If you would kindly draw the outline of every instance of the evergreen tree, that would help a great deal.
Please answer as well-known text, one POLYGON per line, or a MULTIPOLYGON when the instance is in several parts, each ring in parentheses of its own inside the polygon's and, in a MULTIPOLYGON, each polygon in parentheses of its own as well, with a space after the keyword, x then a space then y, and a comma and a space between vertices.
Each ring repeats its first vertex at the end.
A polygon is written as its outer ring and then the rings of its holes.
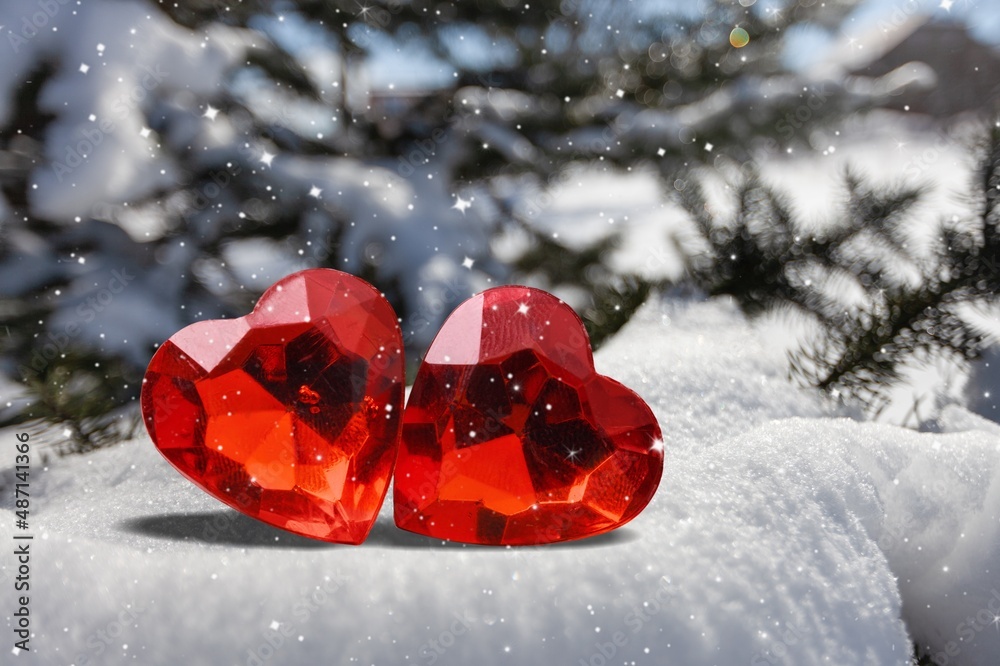
MULTIPOLYGON (((441 3, 422 0, 328 0, 150 3, 150 15, 133 14, 140 28, 150 21, 159 31, 130 38, 124 22, 98 56, 80 50, 106 25, 118 25, 136 6, 98 0, 51 19, 67 26, 53 35, 18 37, 18 64, 1 82, 13 104, 0 112, 0 211, 5 210, 0 255, 4 373, 29 385, 29 397, 2 412, 4 423, 42 418, 69 422, 82 448, 97 446, 115 435, 105 416, 137 395, 141 374, 155 344, 191 320, 244 314, 266 285, 295 267, 330 266, 353 271, 383 290, 401 316, 410 360, 416 359, 449 309, 476 289, 513 278, 582 287, 593 296, 583 313, 596 343, 619 328, 655 285, 634 275, 615 273, 601 259, 615 237, 578 252, 544 236, 514 205, 511 183, 545 189, 569 163, 591 162, 620 170, 650 164, 670 187, 681 168, 723 154, 742 160, 773 152, 818 122, 879 101, 871 86, 816 80, 784 70, 779 53, 789 27, 803 22, 835 27, 856 1, 794 2, 778 12, 716 0, 691 8, 586 0, 528 3, 499 0, 441 3), (364 64, 379 50, 399 47, 429 54, 449 80, 441 90, 423 90, 399 113, 364 89, 364 64), (135 53, 133 39, 169 62, 148 63, 189 72, 128 93, 118 126, 96 136, 78 107, 118 95, 101 66, 128 67, 135 53), (104 314, 58 344, 93 291, 110 281, 113 269, 140 276, 108 311, 134 303, 133 323, 104 314), (521 227, 532 241, 512 267, 491 258, 489 237, 513 225, 521 227), (443 244, 434 234, 449 205, 433 202, 457 191, 477 194, 476 212, 453 223, 443 244), (442 252, 452 260, 448 278, 422 276, 442 252), (251 274, 238 260, 266 250, 270 264, 251 274), (81 135, 104 141, 77 155, 81 135), (116 176, 101 180, 96 160, 101 160, 116 176), (420 242, 395 243, 397 228, 420 242), (459 273, 464 255, 474 260, 475 270, 459 273), (407 187, 409 202, 393 199, 407 187)), ((98 126, 109 113, 95 109, 98 126)))
POLYGON ((909 363, 943 357, 962 363, 977 357, 986 345, 984 333, 968 315, 968 308, 995 308, 1000 284, 1000 123, 996 123, 978 141, 980 166, 971 191, 977 213, 971 220, 955 215, 942 217, 930 251, 913 243, 912 208, 920 199, 920 186, 877 189, 852 172, 845 176, 845 198, 836 223, 822 235, 808 235, 780 194, 753 175, 740 185, 734 219, 716 219, 706 212, 706 194, 695 184, 679 195, 711 253, 691 261, 689 268, 692 279, 710 294, 731 294, 750 316, 787 307, 812 319, 820 333, 791 355, 791 372, 810 385, 860 404, 876 415, 886 404, 888 393, 901 379, 901 370, 909 363))

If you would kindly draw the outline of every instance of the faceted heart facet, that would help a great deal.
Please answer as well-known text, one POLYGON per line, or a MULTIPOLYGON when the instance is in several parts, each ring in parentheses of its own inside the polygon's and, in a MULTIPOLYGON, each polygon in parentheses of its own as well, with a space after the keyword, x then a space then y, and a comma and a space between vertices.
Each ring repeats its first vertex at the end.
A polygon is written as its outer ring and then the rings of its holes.
POLYGON ((470 543, 508 545, 537 544, 582 538, 614 529, 635 517, 651 499, 662 475, 663 453, 660 429, 651 410, 639 396, 618 382, 596 373, 589 341, 581 320, 570 307, 544 291, 523 287, 502 287, 488 290, 461 305, 445 323, 423 361, 407 405, 394 480, 395 521, 400 528, 437 538, 470 543))
POLYGON ((387 491, 400 431, 404 381, 403 343, 396 316, 388 302, 369 284, 348 274, 328 269, 313 269, 290 275, 269 288, 250 315, 237 319, 197 322, 174 335, 155 353, 144 378, 141 401, 144 420, 153 442, 168 461, 195 484, 240 512, 291 532, 326 541, 357 544, 366 539, 387 491))

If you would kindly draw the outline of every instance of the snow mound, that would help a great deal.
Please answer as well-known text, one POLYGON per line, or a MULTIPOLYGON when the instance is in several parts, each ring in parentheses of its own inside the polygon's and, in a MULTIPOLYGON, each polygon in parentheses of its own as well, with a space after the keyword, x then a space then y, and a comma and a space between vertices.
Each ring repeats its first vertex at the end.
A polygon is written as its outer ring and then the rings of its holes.
MULTIPOLYGON (((820 400, 782 380, 784 361, 725 301, 651 303, 597 355, 598 370, 632 385, 655 409, 668 441, 663 486, 645 512, 626 527, 594 539, 545 547, 503 549, 446 544, 394 529, 388 504, 367 542, 359 547, 325 545, 276 531, 224 508, 174 472, 145 438, 91 456, 59 460, 33 473, 32 647, 38 664, 309 664, 334 662, 348 664, 739 664, 909 664, 912 638, 954 664, 986 666, 1000 653, 1000 633, 983 622, 999 583, 994 563, 1000 560, 1000 428, 954 408, 941 417, 945 433, 923 434, 888 426, 832 418, 820 400)), ((13 519, 9 469, 3 476, 0 538, 9 539, 13 519)), ((14 575, 6 557, 0 578, 14 575)))

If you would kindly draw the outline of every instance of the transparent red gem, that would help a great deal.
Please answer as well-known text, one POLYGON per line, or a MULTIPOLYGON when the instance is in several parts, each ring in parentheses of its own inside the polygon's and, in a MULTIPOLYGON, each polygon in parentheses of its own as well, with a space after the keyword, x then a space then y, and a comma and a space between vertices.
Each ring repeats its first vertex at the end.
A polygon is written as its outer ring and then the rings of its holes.
POLYGON ((152 440, 167 460, 196 485, 244 514, 292 532, 325 541, 358 544, 365 539, 382 504, 389 483, 401 425, 404 363, 401 334, 393 308, 371 285, 351 275, 327 268, 298 272, 279 281, 263 295, 252 313, 240 319, 198 322, 176 333, 156 352, 146 372, 141 397, 143 417, 152 440))
POLYGON ((619 383, 596 373, 589 341, 581 320, 570 307, 546 292, 524 287, 501 287, 484 292, 461 305, 446 322, 424 359, 407 404, 394 481, 395 521, 400 528, 437 538, 477 544, 522 545, 577 539, 612 530, 634 518, 651 500, 663 472, 662 434, 651 410, 637 394, 619 383))

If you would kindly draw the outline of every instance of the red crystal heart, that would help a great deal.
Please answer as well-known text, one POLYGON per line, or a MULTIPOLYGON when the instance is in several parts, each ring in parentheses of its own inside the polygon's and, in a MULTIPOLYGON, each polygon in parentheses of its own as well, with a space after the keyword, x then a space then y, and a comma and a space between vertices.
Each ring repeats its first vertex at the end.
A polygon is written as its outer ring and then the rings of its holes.
POLYGON ((596 373, 589 341, 581 320, 570 307, 546 292, 524 287, 502 287, 489 290, 463 303, 445 323, 428 352, 419 371, 404 414, 403 434, 395 468, 394 499, 396 524, 403 529, 441 539, 479 544, 522 545, 578 539, 615 529, 635 517, 651 500, 663 472, 662 434, 651 410, 637 394, 619 383, 596 373))
POLYGON ((388 302, 367 282, 336 270, 314 268, 281 279, 262 296, 252 313, 240 319, 196 322, 171 337, 155 354, 144 377, 141 400, 143 417, 152 440, 167 460, 197 486, 244 514, 292 532, 324 541, 358 544, 365 539, 383 502, 390 478, 400 431, 404 378, 403 343, 395 314, 388 302))

